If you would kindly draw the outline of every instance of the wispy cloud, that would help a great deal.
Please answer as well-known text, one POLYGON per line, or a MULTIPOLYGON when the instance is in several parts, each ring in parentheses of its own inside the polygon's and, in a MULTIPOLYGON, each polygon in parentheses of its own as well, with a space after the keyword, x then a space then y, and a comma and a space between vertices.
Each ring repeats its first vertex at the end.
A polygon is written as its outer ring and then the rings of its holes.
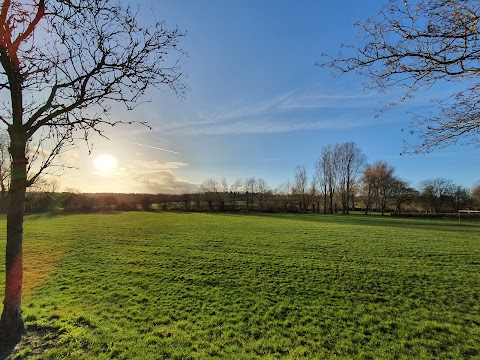
POLYGON ((378 102, 378 93, 372 93, 367 94, 363 93, 359 94, 336 94, 304 95, 290 98, 282 104, 282 109, 304 109, 327 108, 336 108, 340 109, 351 108, 363 108, 367 107, 369 108, 375 106, 378 102))
POLYGON ((162 148, 149 145, 145 144, 138 143, 125 140, 120 140, 120 141, 131 144, 143 147, 154 149, 162 151, 176 154, 180 154, 181 156, 181 153, 174 151, 162 148))
POLYGON ((191 132, 186 132, 187 135, 214 135, 237 134, 256 134, 279 133, 285 133, 306 130, 345 129, 371 125, 377 120, 373 119, 344 119, 340 122, 338 119, 313 121, 296 120, 298 121, 266 119, 256 119, 231 122, 213 127, 208 127, 198 128, 191 132))
POLYGON ((231 108, 221 112, 217 112, 211 115, 210 118, 223 121, 228 120, 232 120, 242 118, 254 117, 279 111, 281 111, 283 104, 289 100, 294 94, 293 90, 285 93, 279 94, 272 97, 266 98, 259 101, 257 100, 246 100, 242 103, 235 106, 235 108, 231 108))
POLYGON ((171 134, 192 135, 210 135, 248 133, 279 133, 306 130, 335 129, 353 128, 363 126, 368 126, 379 121, 375 118, 374 107, 378 100, 375 93, 355 93, 329 94, 299 91, 289 91, 259 100, 255 99, 244 100, 221 110, 217 110, 207 114, 198 115, 198 121, 190 121, 175 125, 164 132, 171 134), (360 108, 371 111, 371 116, 360 115, 358 109, 354 115, 351 109, 360 108), (324 109, 328 109, 327 113, 324 109))

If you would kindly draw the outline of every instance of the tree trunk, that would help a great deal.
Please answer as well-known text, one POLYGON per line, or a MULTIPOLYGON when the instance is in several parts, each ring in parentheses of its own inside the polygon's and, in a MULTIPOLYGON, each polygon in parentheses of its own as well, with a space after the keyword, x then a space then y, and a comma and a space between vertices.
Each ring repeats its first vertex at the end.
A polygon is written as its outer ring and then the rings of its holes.
POLYGON ((328 213, 327 212, 327 187, 325 184, 324 189, 324 214, 328 213))
MULTIPOLYGON (((345 208, 346 214, 349 214, 349 205, 350 187, 350 177, 348 174, 346 182, 346 210, 345 208)), ((350 172, 350 168, 348 171, 350 172)))
POLYGON ((333 214, 334 213, 333 204, 333 198, 334 194, 333 191, 330 190, 330 195, 329 193, 330 201, 330 205, 329 203, 330 209, 330 214, 333 214))
POLYGON ((25 197, 27 181, 27 173, 26 169, 27 161, 25 154, 26 146, 26 141, 13 129, 10 133, 11 141, 10 150, 12 158, 10 196, 7 217, 6 271, 5 295, 3 312, 0 321, 0 343, 4 346, 11 346, 17 343, 20 339, 24 330, 24 326, 21 314, 21 301, 23 277, 23 254, 22 250, 25 197))
POLYGON ((370 210, 371 200, 371 189, 369 185, 368 189, 367 198, 366 204, 365 215, 369 215, 368 214, 370 210))

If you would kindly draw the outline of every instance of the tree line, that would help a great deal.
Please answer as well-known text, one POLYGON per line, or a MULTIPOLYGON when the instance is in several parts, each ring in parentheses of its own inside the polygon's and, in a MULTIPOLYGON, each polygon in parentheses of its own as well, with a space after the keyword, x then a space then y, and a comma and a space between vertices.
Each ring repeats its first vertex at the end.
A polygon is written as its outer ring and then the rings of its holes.
MULTIPOLYGON (((469 188, 456 184, 451 180, 443 178, 425 179, 418 188, 412 187, 409 182, 400 177, 393 166, 384 161, 369 163, 360 148, 353 141, 326 146, 322 148, 318 159, 313 166, 314 172, 309 175, 305 165, 297 165, 293 171, 293 177, 276 187, 270 187, 265 179, 258 177, 239 178, 229 185, 226 178, 216 179, 211 177, 202 181, 196 192, 177 194, 84 194, 71 188, 59 193, 59 182, 39 179, 26 195, 26 211, 32 213, 52 211, 75 212, 132 211, 187 211, 210 212, 265 212, 320 213, 328 214, 339 213, 348 214, 352 211, 362 212, 366 214, 376 213, 383 214, 390 213, 398 215, 408 213, 419 213, 436 215, 457 212, 462 209, 480 210, 480 184, 469 188)), ((5 209, 5 205, 8 201, 8 192, 2 190, 0 200, 1 209, 5 209)), ((8 184, 0 177, 2 189, 8 189, 8 184)), ((2 172, 2 162, 0 162, 0 176, 2 172)))

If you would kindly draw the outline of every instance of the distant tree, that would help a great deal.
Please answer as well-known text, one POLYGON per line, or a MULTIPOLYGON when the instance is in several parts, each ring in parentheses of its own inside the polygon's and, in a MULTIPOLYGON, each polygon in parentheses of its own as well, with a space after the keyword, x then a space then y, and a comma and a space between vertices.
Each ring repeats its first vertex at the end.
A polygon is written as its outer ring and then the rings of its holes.
POLYGON ((402 205, 409 201, 412 201, 419 194, 416 190, 409 186, 409 184, 405 181, 394 176, 390 184, 390 196, 395 206, 395 213, 400 213, 402 210, 402 205))
POLYGON ((361 171, 365 163, 366 159, 360 148, 358 148, 354 142, 345 142, 347 143, 336 144, 334 152, 337 154, 336 158, 338 163, 337 170, 338 168, 339 189, 342 201, 342 213, 349 214, 351 194, 351 188, 357 176, 361 171))
POLYGON ((307 212, 309 204, 309 198, 310 196, 308 192, 308 178, 307 174, 306 167, 302 165, 297 165, 294 171, 294 182, 293 189, 298 198, 298 201, 300 205, 300 211, 307 212))
POLYGON ((201 211, 203 209, 201 199, 202 201, 202 196, 200 192, 196 192, 193 194, 195 201, 196 207, 196 211, 201 211))
POLYGON ((326 212, 327 206, 327 198, 329 211, 332 215, 334 212, 334 198, 335 192, 338 186, 339 171, 339 153, 337 147, 337 151, 330 145, 329 145, 322 148, 321 154, 315 165, 317 177, 319 179, 321 191, 324 195, 324 212, 326 212))
POLYGON ((237 201, 240 197, 241 196, 239 196, 241 192, 244 192, 244 183, 242 179, 236 179, 230 188, 230 198, 229 196, 230 202, 230 206, 232 210, 235 210, 237 201))
POLYGON ((371 211, 374 201, 375 193, 376 173, 371 165, 367 165, 362 176, 361 181, 363 192, 363 197, 365 208, 365 214, 367 215, 371 211))
POLYGON ((477 210, 480 209, 480 181, 477 181, 475 185, 473 187, 472 192, 471 190, 473 206, 475 206, 477 210))
POLYGON ((59 187, 59 182, 55 179, 37 178, 36 182, 30 186, 26 194, 26 211, 31 213, 48 212, 56 202, 56 198, 55 197, 59 187))
POLYGON ((463 209, 468 209, 473 203, 473 197, 471 192, 466 188, 462 186, 458 185, 454 185, 451 192, 450 197, 450 202, 452 209, 456 212, 463 209))
POLYGON ((351 207, 352 209, 356 209, 357 205, 357 198, 359 195, 361 191, 361 187, 360 182, 361 178, 360 177, 356 177, 351 183, 350 188, 350 201, 351 207))
MULTIPOLYGON (((145 194, 141 196, 140 202, 141 208, 145 211, 152 211, 153 209, 153 207, 152 207, 155 202, 155 199, 153 195, 149 194, 145 194)), ((109 201, 106 203, 105 204, 105 200, 111 200, 109 199, 103 199, 105 205, 109 206, 109 201)))
POLYGON ((311 181, 310 190, 311 198, 313 206, 313 211, 319 213, 320 213, 320 204, 324 197, 321 179, 319 179, 316 170, 317 162, 315 162, 315 175, 312 177, 311 181))
POLYGON ((136 14, 123 2, 108 0, 3 0, 0 10, 0 91, 3 101, 0 107, 0 121, 6 126, 9 136, 9 149, 11 157, 11 171, 7 220, 6 273, 4 308, 0 320, 0 341, 4 347, 9 347, 18 342, 24 329, 21 313, 21 297, 23 277, 22 255, 23 225, 26 189, 51 166, 59 153, 80 138, 89 139, 93 133, 103 135, 104 125, 114 125, 123 121, 108 117, 111 103, 123 103, 127 109, 134 108, 149 87, 160 85, 168 86, 178 94, 182 94, 186 88, 180 83, 179 56, 183 55, 177 47, 178 41, 184 34, 177 29, 167 30, 162 22, 150 27, 143 27, 138 24, 136 14))
POLYGON ((434 211, 436 215, 439 214, 443 206, 452 195, 454 191, 455 187, 452 181, 448 179, 442 178, 437 178, 433 179, 429 179, 422 182, 421 187, 421 195, 427 208, 434 211))
POLYGON ((395 169, 384 161, 378 161, 371 165, 366 165, 362 179, 365 195, 364 195, 366 207, 366 214, 370 211, 373 204, 376 204, 382 215, 385 213, 389 199, 391 198, 392 191, 392 187, 395 182, 395 178, 394 173, 395 169))
POLYGON ((283 212, 287 212, 293 200, 293 195, 292 186, 291 182, 288 180, 279 185, 276 189, 275 192, 276 196, 280 199, 278 200, 281 204, 281 207, 283 212))
POLYGON ((317 182, 317 188, 319 192, 323 198, 323 211, 326 215, 327 211, 327 199, 328 191, 327 186, 328 182, 328 171, 329 167, 328 166, 329 156, 327 152, 323 149, 320 157, 315 163, 315 178, 317 182))
POLYGON ((245 193, 247 204, 247 211, 249 208, 249 202, 252 210, 254 210, 255 196, 257 184, 257 181, 255 177, 250 177, 245 179, 244 183, 245 189, 245 193))
POLYGON ((261 178, 257 178, 257 200, 261 211, 265 211, 266 203, 269 193, 269 188, 267 183, 265 179, 261 178))
POLYGON ((184 210, 187 211, 189 211, 190 207, 191 196, 188 192, 184 192, 183 194, 182 192, 182 201, 184 206, 184 210))
POLYGON ((219 211, 225 211, 225 205, 228 199, 228 185, 227 181, 225 177, 222 177, 222 178, 218 185, 217 190, 219 205, 219 211))
POLYGON ((202 194, 203 199, 208 205, 208 207, 210 211, 214 211, 214 205, 218 200, 218 192, 219 186, 218 182, 214 179, 210 178, 203 181, 200 186, 200 190, 202 194))
POLYGON ((76 195, 80 193, 81 192, 77 189, 71 187, 67 187, 62 193, 61 202, 63 209, 64 212, 68 212, 71 210, 70 207, 74 203, 76 195))

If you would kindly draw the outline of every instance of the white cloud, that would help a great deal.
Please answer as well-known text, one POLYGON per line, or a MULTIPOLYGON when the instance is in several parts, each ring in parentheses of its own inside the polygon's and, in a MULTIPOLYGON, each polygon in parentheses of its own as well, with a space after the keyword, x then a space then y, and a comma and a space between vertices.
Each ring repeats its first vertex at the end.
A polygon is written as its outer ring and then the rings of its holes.
POLYGON ((181 162, 175 162, 152 160, 153 161, 141 160, 131 160, 123 167, 119 169, 118 178, 124 182, 129 183, 134 192, 161 193, 179 193, 193 191, 197 188, 197 184, 181 178, 174 174, 172 170, 188 166, 189 164, 181 162))
POLYGON ((159 171, 144 173, 139 173, 135 174, 133 179, 138 188, 145 189, 141 192, 156 193, 175 193, 194 192, 198 188, 197 184, 179 178, 171 171, 166 170, 164 171, 159 171))

